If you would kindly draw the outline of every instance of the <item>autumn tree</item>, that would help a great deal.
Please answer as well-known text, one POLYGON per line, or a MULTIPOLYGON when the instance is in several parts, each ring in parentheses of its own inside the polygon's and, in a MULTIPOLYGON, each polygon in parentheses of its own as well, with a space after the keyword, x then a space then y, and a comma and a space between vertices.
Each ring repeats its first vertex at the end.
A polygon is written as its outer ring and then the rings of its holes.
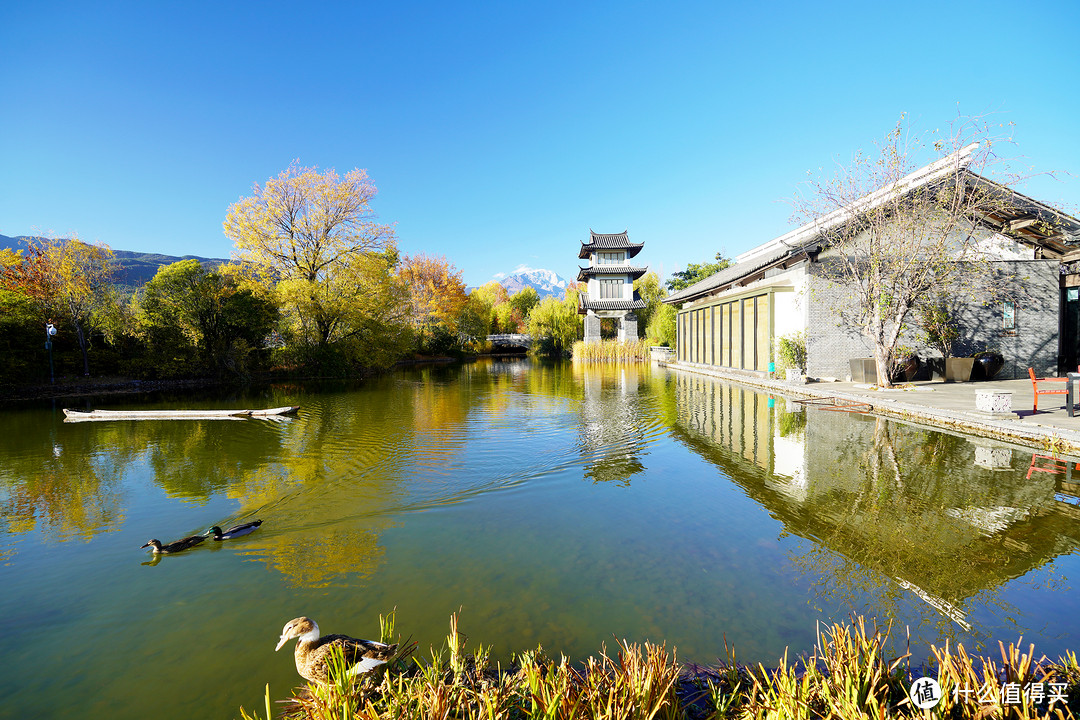
POLYGON ((397 340, 383 343, 406 332, 408 292, 394 271, 398 261, 392 226, 378 223, 370 205, 377 191, 363 170, 355 169, 340 177, 333 169, 322 172, 314 168, 301 168, 295 161, 288 169, 262 186, 255 184, 253 195, 234 203, 228 210, 223 231, 235 243, 234 258, 251 278, 276 292, 293 340, 321 351, 336 343, 360 353, 362 348, 377 348, 379 357, 404 346, 397 340))
POLYGON ((89 375, 89 363, 90 331, 95 313, 116 301, 112 280, 114 273, 113 254, 108 246, 87 244, 74 237, 67 239, 35 238, 28 240, 26 252, 17 263, 7 256, 1 284, 9 291, 20 294, 33 300, 41 321, 48 320, 60 326, 61 318, 69 324, 82 355, 84 375, 89 375))
POLYGON ((484 335, 496 333, 496 308, 508 301, 509 296, 505 287, 495 279, 480 287, 473 289, 469 295, 470 301, 475 312, 484 319, 484 335))
POLYGON ((416 334, 418 345, 422 352, 436 350, 444 353, 454 344, 463 344, 459 335, 460 327, 468 302, 461 271, 456 270, 444 257, 434 257, 422 253, 403 258, 398 268, 399 276, 409 290, 410 302, 410 320, 416 334))
POLYGON ((980 119, 961 118, 945 133, 932 133, 924 138, 909 137, 902 118, 871 153, 859 153, 832 178, 812 178, 805 193, 796 195, 794 220, 815 230, 814 239, 827 249, 820 257, 820 275, 847 295, 836 308, 841 323, 860 332, 873 348, 879 382, 887 386, 900 341, 913 310, 943 293, 954 296, 987 297, 997 293, 1011 280, 994 271, 984 242, 996 232, 986 226, 986 217, 1009 212, 1012 194, 1007 188, 1021 179, 1002 166, 993 149, 1002 138, 994 137, 988 125, 980 119), (938 156, 936 161, 919 169, 925 155, 938 156))

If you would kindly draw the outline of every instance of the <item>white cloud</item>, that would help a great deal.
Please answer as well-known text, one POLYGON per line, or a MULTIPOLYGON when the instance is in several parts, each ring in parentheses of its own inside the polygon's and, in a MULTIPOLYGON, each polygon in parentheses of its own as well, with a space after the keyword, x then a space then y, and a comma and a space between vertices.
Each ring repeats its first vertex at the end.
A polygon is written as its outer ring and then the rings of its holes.
POLYGON ((493 279, 500 280, 507 276, 506 275, 506 274, 501 272, 493 275, 493 279))
POLYGON ((535 269, 525 264, 521 264, 512 272, 516 273, 525 272, 534 272, 535 269))

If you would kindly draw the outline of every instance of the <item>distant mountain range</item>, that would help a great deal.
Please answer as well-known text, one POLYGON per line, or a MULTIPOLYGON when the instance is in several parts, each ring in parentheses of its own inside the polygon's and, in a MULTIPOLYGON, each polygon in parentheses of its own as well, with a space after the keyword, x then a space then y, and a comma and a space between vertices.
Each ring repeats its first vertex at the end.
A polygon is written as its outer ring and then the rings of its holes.
POLYGON ((554 296, 561 299, 564 295, 566 289, 571 283, 553 271, 544 269, 524 268, 499 280, 511 296, 527 287, 532 287, 541 298, 548 296, 554 296))
MULTIPOLYGON (((209 270, 230 261, 220 258, 209 258, 191 255, 174 256, 152 253, 144 253, 114 249, 113 253, 118 270, 116 281, 118 285, 134 288, 140 287, 153 277, 159 268, 182 260, 196 259, 209 270)), ((560 299, 564 296, 566 289, 572 283, 551 270, 529 268, 525 267, 498 280, 511 296, 528 286, 534 288, 540 297, 554 296, 560 299)), ((25 250, 28 236, 11 237, 0 235, 0 249, 25 250)))
MULTIPOLYGON (((113 250, 115 261, 118 268, 116 283, 123 286, 138 287, 144 284, 154 276, 160 267, 184 260, 195 259, 208 269, 214 268, 229 261, 221 258, 208 258, 190 255, 178 256, 118 250, 113 250)), ((25 250, 27 239, 33 239, 26 236, 11 237, 0 235, 0 249, 25 250)))

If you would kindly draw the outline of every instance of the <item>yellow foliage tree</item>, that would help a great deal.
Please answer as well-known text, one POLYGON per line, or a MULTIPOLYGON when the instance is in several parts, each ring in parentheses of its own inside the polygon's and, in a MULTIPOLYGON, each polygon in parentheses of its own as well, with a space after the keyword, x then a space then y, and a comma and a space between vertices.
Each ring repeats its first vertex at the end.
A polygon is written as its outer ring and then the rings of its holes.
POLYGON ((457 335, 459 325, 468 301, 461 271, 456 270, 444 257, 435 257, 421 253, 413 256, 405 256, 399 267, 399 276, 409 289, 411 301, 411 322, 423 345, 425 336, 442 328, 449 335, 457 335))
POLYGON ((364 170, 355 169, 340 177, 333 168, 321 173, 317 168, 302 168, 294 161, 288 169, 262 186, 254 184, 254 194, 231 205, 224 223, 224 234, 235 242, 233 257, 244 269, 243 274, 267 288, 275 289, 291 331, 300 342, 321 348, 347 340, 362 340, 373 331, 399 331, 404 314, 402 289, 392 276, 397 257, 392 226, 376 222, 370 203, 377 191, 364 170))
POLYGON ((35 238, 29 241, 26 256, 5 256, 1 283, 8 289, 25 295, 33 299, 44 319, 57 323, 62 316, 69 321, 82 354, 84 375, 89 375, 88 351, 89 345, 88 329, 93 313, 115 301, 115 290, 112 285, 114 270, 113 253, 106 244, 89 245, 74 236, 68 239, 35 238))

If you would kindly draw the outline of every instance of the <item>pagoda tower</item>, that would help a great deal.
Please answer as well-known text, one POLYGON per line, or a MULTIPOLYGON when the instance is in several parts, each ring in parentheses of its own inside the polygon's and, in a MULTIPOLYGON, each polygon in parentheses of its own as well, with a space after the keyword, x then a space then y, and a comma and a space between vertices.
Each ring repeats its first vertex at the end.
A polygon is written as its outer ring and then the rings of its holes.
POLYGON ((637 267, 629 264, 629 260, 637 255, 643 247, 643 243, 633 243, 629 241, 627 231, 615 234, 597 234, 590 229, 590 239, 582 243, 578 259, 589 259, 589 266, 579 268, 578 281, 587 283, 586 292, 580 295, 578 313, 585 315, 585 343, 600 342, 601 318, 618 318, 618 337, 620 341, 638 339, 637 317, 633 311, 645 308, 645 303, 633 289, 633 281, 647 272, 647 267, 637 267))

